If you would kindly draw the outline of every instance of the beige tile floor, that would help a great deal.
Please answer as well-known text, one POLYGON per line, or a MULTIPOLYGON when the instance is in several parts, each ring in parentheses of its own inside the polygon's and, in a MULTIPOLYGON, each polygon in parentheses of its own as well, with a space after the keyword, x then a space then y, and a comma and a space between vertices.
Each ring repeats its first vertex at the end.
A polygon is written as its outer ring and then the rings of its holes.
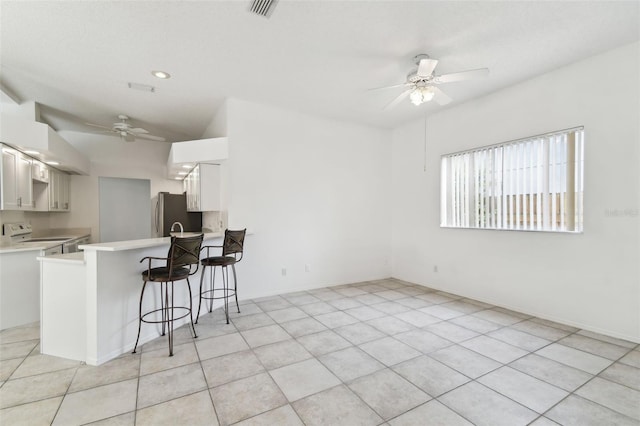
POLYGON ((84 424, 117 425, 413 425, 640 425, 640 348, 634 343, 600 335, 392 279, 386 279, 289 294, 241 302, 242 314, 232 313, 232 324, 226 325, 220 310, 201 317, 197 327, 199 338, 192 339, 186 326, 176 330, 174 357, 168 357, 166 337, 147 343, 137 355, 126 354, 99 367, 39 354, 39 324, 0 331, 0 425, 65 425, 84 424))

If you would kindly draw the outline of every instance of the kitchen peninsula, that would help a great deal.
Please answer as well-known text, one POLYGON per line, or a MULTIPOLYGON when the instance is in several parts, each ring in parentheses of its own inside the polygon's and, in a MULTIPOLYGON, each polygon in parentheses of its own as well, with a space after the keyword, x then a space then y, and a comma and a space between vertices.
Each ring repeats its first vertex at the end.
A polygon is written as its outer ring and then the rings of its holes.
MULTIPOLYGON (((141 272, 144 268, 139 262, 145 256, 166 257, 170 244, 170 237, 83 245, 79 247, 84 253, 39 257, 41 264, 41 353, 84 361, 90 365, 99 365, 133 349, 138 329, 139 300, 142 283, 141 272)), ((140 339, 141 344, 160 336, 160 326, 146 324, 142 329, 140 339)), ((190 278, 194 307, 198 304, 200 270, 190 278)), ((221 245, 223 232, 204 233, 204 245, 221 245)), ((144 297, 143 311, 157 308, 153 305, 158 299, 157 289, 152 290, 153 297, 144 297)), ((188 304, 188 292, 176 291, 175 305, 188 304)), ((176 328, 188 321, 187 317, 175 323, 176 328)))

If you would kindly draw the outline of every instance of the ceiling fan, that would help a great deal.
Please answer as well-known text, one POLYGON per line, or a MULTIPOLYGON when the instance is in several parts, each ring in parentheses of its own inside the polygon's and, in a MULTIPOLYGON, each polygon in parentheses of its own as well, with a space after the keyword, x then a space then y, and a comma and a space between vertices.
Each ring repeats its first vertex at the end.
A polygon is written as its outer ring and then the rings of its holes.
POLYGON ((488 68, 484 68, 464 71, 440 75, 436 75, 434 72, 439 60, 432 59, 426 54, 420 54, 413 57, 418 68, 407 75, 407 80, 405 83, 373 89, 369 90, 377 90, 403 87, 407 88, 383 108, 386 110, 391 109, 408 97, 413 104, 417 106, 423 103, 433 100, 440 105, 445 105, 451 102, 452 99, 436 86, 439 84, 448 83, 472 79, 486 76, 490 73, 488 68))
POLYGON ((146 130, 142 128, 135 128, 128 122, 129 118, 128 116, 121 114, 117 117, 122 121, 114 123, 111 128, 104 126, 91 123, 84 123, 87 125, 105 130, 101 132, 108 133, 114 133, 119 135, 124 140, 128 142, 132 142, 136 139, 144 139, 156 141, 165 141, 165 138, 152 135, 146 130))

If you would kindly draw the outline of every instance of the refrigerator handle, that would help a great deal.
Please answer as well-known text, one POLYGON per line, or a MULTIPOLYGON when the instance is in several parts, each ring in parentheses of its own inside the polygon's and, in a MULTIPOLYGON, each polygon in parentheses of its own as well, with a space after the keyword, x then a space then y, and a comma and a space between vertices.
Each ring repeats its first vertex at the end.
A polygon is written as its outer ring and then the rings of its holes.
POLYGON ((160 201, 159 196, 157 202, 156 200, 155 213, 155 226, 156 236, 158 235, 159 231, 159 211, 160 201))

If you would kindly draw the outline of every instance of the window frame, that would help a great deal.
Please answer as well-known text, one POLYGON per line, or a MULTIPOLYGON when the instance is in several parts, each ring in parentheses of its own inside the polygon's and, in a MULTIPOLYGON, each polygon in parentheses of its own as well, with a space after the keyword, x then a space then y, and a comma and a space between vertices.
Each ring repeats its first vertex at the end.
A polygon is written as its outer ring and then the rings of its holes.
POLYGON ((440 227, 445 228, 580 234, 584 232, 584 125, 474 148, 441 155, 440 168, 440 227))

